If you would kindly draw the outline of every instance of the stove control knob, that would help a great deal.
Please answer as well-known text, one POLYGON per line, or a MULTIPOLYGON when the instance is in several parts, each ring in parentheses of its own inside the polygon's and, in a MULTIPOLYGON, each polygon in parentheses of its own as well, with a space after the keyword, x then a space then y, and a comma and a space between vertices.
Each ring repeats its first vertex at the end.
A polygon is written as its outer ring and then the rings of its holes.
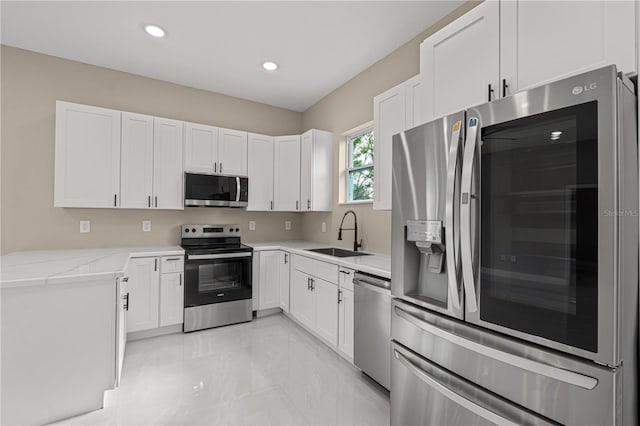
POLYGON ((197 229, 193 228, 192 227, 191 232, 195 232, 194 233, 197 231, 195 230, 197 229))
POLYGON ((185 231, 186 233, 190 232, 190 229, 186 228, 185 231))
POLYGON ((229 232, 233 232, 234 229, 233 228, 229 228, 229 232))
POLYGON ((238 232, 240 231, 239 228, 236 228, 235 231, 238 232))

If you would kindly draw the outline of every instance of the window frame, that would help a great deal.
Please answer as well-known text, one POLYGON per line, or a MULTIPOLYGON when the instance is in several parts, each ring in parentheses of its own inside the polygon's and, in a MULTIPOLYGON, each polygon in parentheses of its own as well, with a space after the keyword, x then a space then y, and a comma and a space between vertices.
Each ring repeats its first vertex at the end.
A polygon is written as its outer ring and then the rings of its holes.
MULTIPOLYGON (((364 165, 352 167, 353 161, 353 146, 352 141, 357 138, 365 134, 374 132, 374 126, 371 124, 345 136, 347 148, 347 154, 346 159, 347 163, 345 168, 346 174, 346 197, 345 204, 371 203, 374 200, 372 191, 371 198, 360 200, 351 199, 353 194, 351 182, 351 172, 355 171, 359 171, 367 169, 371 169, 374 173, 372 180, 375 179, 375 170, 374 166, 375 162, 373 158, 371 163, 364 165)), ((375 145, 374 146, 373 155, 375 159, 375 145)), ((373 136, 375 142, 375 132, 373 136)))

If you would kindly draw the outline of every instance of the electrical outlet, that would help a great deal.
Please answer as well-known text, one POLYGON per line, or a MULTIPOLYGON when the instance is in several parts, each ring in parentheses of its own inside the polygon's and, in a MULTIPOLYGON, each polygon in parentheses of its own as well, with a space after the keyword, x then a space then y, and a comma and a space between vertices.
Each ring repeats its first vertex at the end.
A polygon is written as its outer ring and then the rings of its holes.
POLYGON ((142 231, 145 232, 151 232, 151 221, 149 220, 143 220, 142 223, 142 231))
POLYGON ((90 231, 90 221, 88 220, 80 220, 80 227, 79 232, 82 233, 89 233, 90 231))
POLYGON ((321 231, 322 233, 326 233, 327 229, 326 226, 326 222, 322 222, 321 227, 321 231))
POLYGON ((291 230, 291 221, 285 221, 285 230, 291 230))
POLYGON ((256 229, 256 225, 255 221, 249 221, 249 230, 254 231, 256 229))

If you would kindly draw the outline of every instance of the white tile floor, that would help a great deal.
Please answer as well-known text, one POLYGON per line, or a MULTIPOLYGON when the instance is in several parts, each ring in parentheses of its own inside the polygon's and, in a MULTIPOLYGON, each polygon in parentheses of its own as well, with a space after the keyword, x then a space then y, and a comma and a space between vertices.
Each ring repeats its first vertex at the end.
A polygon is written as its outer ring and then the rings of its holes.
POLYGON ((389 425, 389 394, 365 377, 357 369, 284 316, 274 315, 243 324, 185 334, 175 334, 127 343, 121 387, 106 394, 104 409, 66 420, 60 424, 86 425, 328 425, 389 425))

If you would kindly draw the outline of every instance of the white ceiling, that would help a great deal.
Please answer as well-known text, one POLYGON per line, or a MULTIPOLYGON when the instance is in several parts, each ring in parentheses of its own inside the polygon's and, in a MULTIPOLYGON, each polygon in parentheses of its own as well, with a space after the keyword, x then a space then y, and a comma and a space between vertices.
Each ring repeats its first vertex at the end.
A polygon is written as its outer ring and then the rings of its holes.
POLYGON ((299 111, 303 111, 329 93, 412 38, 461 5, 465 1, 437 1, 146 1, 1 1, 1 40, 3 44, 114 69, 299 111), (142 30, 147 23, 157 24, 167 30, 167 38, 155 40, 142 30), (261 63, 269 58, 281 66, 276 72, 268 73, 261 68, 261 63))

